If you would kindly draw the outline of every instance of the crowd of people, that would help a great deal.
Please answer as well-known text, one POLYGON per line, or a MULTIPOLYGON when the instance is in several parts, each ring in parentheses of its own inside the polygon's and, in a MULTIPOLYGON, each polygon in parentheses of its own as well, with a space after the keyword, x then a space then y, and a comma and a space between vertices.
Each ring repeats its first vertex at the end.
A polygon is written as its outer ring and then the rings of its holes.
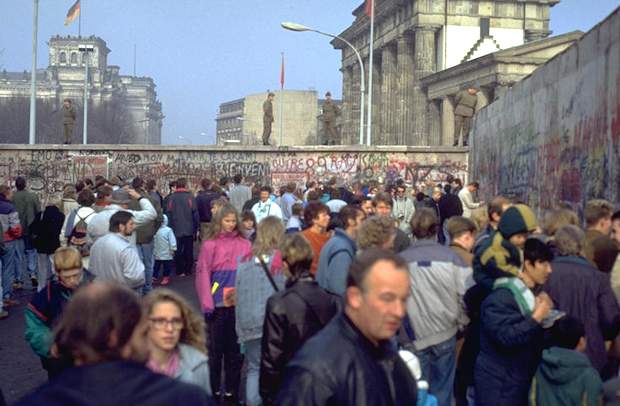
POLYGON ((487 203, 477 200, 478 184, 448 177, 441 185, 409 185, 404 182, 345 185, 342 179, 310 180, 303 188, 293 182, 277 190, 236 176, 219 180, 203 179, 195 192, 184 178, 171 182, 163 196, 154 179, 90 178, 65 187, 62 198, 49 198, 42 207, 36 194, 27 189, 27 179, 17 177, 14 188, 0 184, 1 263, 0 320, 17 304, 13 291, 26 288, 27 277, 34 292, 26 311, 26 338, 51 380, 18 404, 89 404, 89 397, 101 397, 105 404, 163 404, 172 401, 194 404, 299 405, 576 405, 620 402, 620 256, 620 212, 607 200, 590 200, 578 212, 564 202, 537 214, 524 203, 497 195, 487 203), (200 307, 196 310, 174 288, 175 280, 192 275, 200 307))

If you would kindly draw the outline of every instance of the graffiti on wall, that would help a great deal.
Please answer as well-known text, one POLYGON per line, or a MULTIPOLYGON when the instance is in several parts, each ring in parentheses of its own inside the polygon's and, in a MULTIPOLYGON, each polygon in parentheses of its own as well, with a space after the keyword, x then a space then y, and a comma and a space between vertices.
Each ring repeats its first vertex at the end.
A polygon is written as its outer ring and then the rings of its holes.
POLYGON ((250 180, 270 184, 276 188, 292 182, 302 186, 309 180, 325 180, 333 177, 342 178, 346 183, 378 181, 387 183, 400 179, 413 186, 428 185, 443 182, 450 176, 467 179, 467 157, 465 153, 407 152, 308 152, 304 151, 267 153, 251 151, 175 151, 172 147, 168 149, 163 148, 157 151, 133 151, 121 150, 104 153, 99 150, 74 150, 70 151, 30 150, 0 151, 0 178, 3 183, 11 182, 18 176, 24 176, 29 180, 31 188, 43 195, 60 194, 65 184, 73 183, 85 177, 93 178, 97 175, 106 177, 119 176, 123 179, 132 179, 137 176, 147 179, 156 179, 160 190, 167 190, 167 183, 182 177, 187 179, 191 188, 198 188, 202 178, 218 179, 239 174, 250 180))
MULTIPOLYGON (((600 36, 595 32, 589 33, 576 45, 536 71, 501 98, 477 114, 474 126, 474 145, 471 162, 471 173, 481 184, 481 194, 487 199, 497 194, 518 198, 541 210, 552 208, 560 202, 569 203, 578 210, 582 209, 586 201, 593 198, 604 198, 616 203, 620 200, 620 61, 620 36, 614 31, 615 35, 600 36), (585 48, 592 53, 588 58, 576 58, 585 48), (563 72, 559 76, 549 72, 563 72)), ((616 27, 620 24, 620 11, 616 11, 612 16, 594 30, 606 30, 605 25, 616 27)))

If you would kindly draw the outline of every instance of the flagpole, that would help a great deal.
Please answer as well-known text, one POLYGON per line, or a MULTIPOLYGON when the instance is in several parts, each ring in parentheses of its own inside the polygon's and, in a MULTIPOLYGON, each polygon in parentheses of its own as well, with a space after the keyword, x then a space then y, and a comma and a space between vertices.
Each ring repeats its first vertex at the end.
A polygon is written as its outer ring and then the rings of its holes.
POLYGON ((367 0, 371 2, 370 24, 369 57, 369 71, 368 76, 369 80, 368 89, 368 106, 367 113, 368 111, 367 128, 367 145, 370 146, 372 138, 372 110, 373 88, 373 74, 374 38, 374 28, 375 6, 375 0, 367 0))
POLYGON ((284 86, 284 52, 281 52, 281 87, 279 108, 280 112, 279 117, 280 115, 280 146, 284 145, 283 144, 283 100, 284 92, 283 94, 284 86))
POLYGON ((39 0, 34 0, 33 3, 34 8, 33 13, 33 27, 32 50, 32 60, 31 83, 30 115, 29 119, 29 144, 35 144, 36 140, 36 78, 37 56, 37 47, 38 25, 38 20, 39 0))

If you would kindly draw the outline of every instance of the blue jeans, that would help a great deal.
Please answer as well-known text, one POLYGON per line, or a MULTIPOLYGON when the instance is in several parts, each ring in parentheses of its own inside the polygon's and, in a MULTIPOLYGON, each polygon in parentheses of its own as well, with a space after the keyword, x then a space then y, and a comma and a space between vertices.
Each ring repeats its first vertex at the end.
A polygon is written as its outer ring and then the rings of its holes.
POLYGON ((3 294, 3 283, 1 275, 2 275, 2 262, 0 259, 0 314, 3 310, 4 297, 3 294))
POLYGON ((18 240, 18 248, 17 252, 18 258, 18 266, 16 269, 15 282, 24 282, 26 271, 27 273, 27 278, 37 278, 37 265, 38 259, 36 250, 33 246, 29 236, 24 236, 22 239, 18 240))
POLYGON ((173 260, 155 260, 154 270, 153 273, 153 277, 158 278, 159 278, 160 272, 160 268, 163 267, 163 277, 169 277, 171 273, 172 270, 173 260))
POLYGON ((139 256, 144 265, 145 269, 145 283, 142 289, 143 296, 147 294, 152 290, 152 284, 154 264, 154 240, 149 243, 145 244, 137 244, 137 248, 139 256))
POLYGON ((449 246, 451 242, 451 239, 447 228, 448 220, 447 220, 445 221, 444 221, 442 229, 443 235, 444 233, 445 246, 449 246))
POLYGON ((244 342, 245 350, 245 354, 247 361, 246 399, 247 406, 258 406, 262 404, 262 400, 259 393, 260 358, 261 352, 261 338, 244 342))
POLYGON ((456 364, 456 336, 443 342, 416 352, 415 354, 419 359, 422 371, 422 376, 429 384, 429 392, 437 398, 439 406, 450 406, 452 401, 456 364))
POLYGON ((3 297, 5 299, 9 299, 12 294, 12 286, 15 280, 16 271, 19 267, 17 260, 17 253, 19 246, 19 240, 5 241, 4 243, 7 253, 1 257, 2 267, 2 275, 3 297))

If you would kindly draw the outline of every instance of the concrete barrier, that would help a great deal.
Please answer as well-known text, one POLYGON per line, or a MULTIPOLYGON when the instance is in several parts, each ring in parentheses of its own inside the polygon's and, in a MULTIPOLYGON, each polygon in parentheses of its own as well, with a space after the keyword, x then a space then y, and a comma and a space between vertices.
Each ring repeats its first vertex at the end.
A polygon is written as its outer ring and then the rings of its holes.
POLYGON ((284 149, 234 147, 103 145, 74 146, 52 145, 0 145, 0 182, 11 183, 18 176, 24 176, 29 180, 31 189, 39 192, 43 197, 61 194, 64 185, 86 177, 94 178, 97 174, 108 178, 117 175, 126 180, 139 175, 145 179, 156 179, 160 190, 167 190, 167 182, 183 177, 187 178, 191 187, 197 189, 203 176, 214 179, 239 173, 246 177, 265 182, 277 187, 292 181, 301 185, 311 179, 322 180, 336 176, 350 184, 355 181, 371 181, 390 182, 402 177, 410 185, 443 182, 449 174, 465 180, 468 172, 466 149, 443 147, 373 147, 369 148, 344 146, 300 147, 284 149))
POLYGON ((471 178, 481 182, 481 194, 484 200, 498 194, 516 197, 541 210, 553 207, 558 201, 567 201, 580 210, 584 202, 592 198, 606 198, 616 203, 620 202, 620 142, 620 7, 574 45, 538 69, 529 77, 517 84, 501 98, 479 112, 475 118, 471 165, 471 178))

